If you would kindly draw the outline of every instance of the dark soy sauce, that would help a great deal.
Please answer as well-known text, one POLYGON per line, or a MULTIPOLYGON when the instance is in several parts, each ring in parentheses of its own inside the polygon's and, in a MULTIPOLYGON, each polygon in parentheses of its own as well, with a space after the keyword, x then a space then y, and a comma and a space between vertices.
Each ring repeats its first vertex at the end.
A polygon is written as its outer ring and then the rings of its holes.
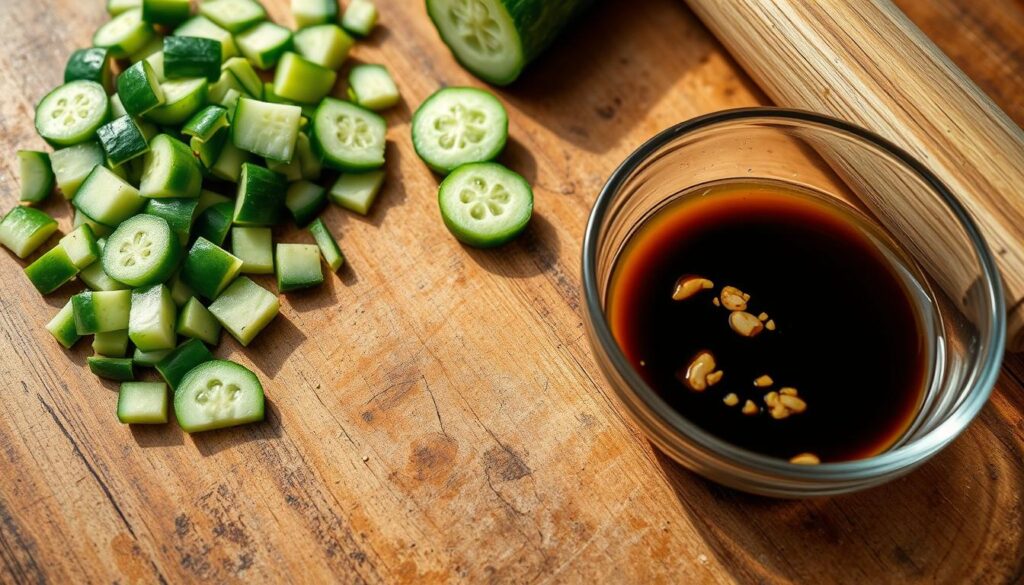
POLYGON ((860 459, 883 452, 902 438, 920 408, 930 367, 930 342, 924 332, 927 297, 890 251, 884 251, 855 213, 790 186, 773 183, 723 183, 704 188, 700 197, 684 197, 658 211, 635 232, 619 257, 614 270, 608 305, 612 331, 627 357, 651 387, 680 415, 717 437, 748 450, 789 460, 807 452, 824 462, 860 459), (755 336, 746 338, 730 326, 731 311, 722 304, 721 291, 729 285, 750 296, 745 310, 764 327, 755 336), (722 379, 700 391, 693 390, 685 374, 701 352, 711 353, 722 379), (682 301, 672 299, 680 278, 686 276, 706 278, 715 284, 682 301), (786 400, 801 412, 778 407, 780 394, 766 400, 767 394, 795 388, 799 401, 786 400), (770 386, 756 387, 753 381, 766 374, 773 380, 770 386))

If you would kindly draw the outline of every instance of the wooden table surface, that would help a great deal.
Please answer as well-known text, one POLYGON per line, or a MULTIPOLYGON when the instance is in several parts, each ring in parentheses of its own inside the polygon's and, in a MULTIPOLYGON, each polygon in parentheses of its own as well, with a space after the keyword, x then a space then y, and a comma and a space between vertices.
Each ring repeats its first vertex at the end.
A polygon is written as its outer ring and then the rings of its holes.
MULTIPOLYGON (((0 263, 0 582, 340 581, 345 582, 710 582, 1009 583, 1024 580, 1024 358, 1009 357, 991 402, 973 426, 947 450, 907 478, 858 495, 811 501, 774 501, 730 491, 687 472, 658 453, 618 411, 592 360, 583 330, 579 264, 582 234, 591 203, 614 166, 642 141, 671 123, 722 108, 764 103, 763 97, 679 0, 603 2, 514 87, 498 92, 510 109, 512 142, 502 159, 536 185, 536 215, 525 236, 503 249, 484 252, 462 248, 445 232, 435 204, 436 180, 414 156, 408 137, 410 111, 441 84, 479 84, 458 68, 431 28, 420 0, 379 0, 383 26, 353 53, 358 60, 386 63, 395 74, 406 101, 389 114, 388 185, 367 219, 331 209, 325 219, 340 236, 351 265, 319 291, 286 296, 279 319, 247 350, 227 339, 216 352, 254 367, 265 382, 270 407, 266 423, 188 437, 175 425, 130 429, 115 420, 116 388, 85 371, 88 343, 64 352, 42 328, 75 288, 41 299, 20 273, 24 263, 3 252, 0 263)), ((41 147, 30 122, 34 103, 60 81, 64 61, 104 19, 101 0, 5 0, 0 27, 0 200, 4 210, 17 201, 15 149, 41 147)), ((1020 0, 901 0, 902 8, 1019 123, 1024 122, 1024 6, 1020 0)), ((290 23, 286 0, 267 2, 275 19, 290 23)), ((71 222, 66 204, 48 204, 66 230, 71 222)))

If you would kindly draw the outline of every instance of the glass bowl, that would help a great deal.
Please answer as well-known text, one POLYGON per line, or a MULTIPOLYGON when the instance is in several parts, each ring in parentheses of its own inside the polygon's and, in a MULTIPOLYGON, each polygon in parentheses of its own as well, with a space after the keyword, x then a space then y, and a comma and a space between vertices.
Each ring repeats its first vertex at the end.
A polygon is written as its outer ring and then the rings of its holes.
POLYGON ((596 360, 626 411, 658 448, 687 468, 720 483, 749 492, 778 497, 805 497, 846 493, 871 487, 901 476, 931 458, 965 429, 986 402, 999 372, 1006 339, 1005 304, 1000 279, 991 254, 972 219, 945 186, 922 164, 894 144, 864 129, 815 113, 775 108, 752 108, 718 112, 678 124, 660 133, 631 154, 612 175, 596 200, 584 237, 582 270, 586 301, 586 326, 596 360), (783 182, 827 196, 854 207, 893 239, 924 275, 934 301, 934 324, 923 331, 932 341, 932 365, 924 398, 911 427, 892 448, 869 458, 810 466, 794 464, 739 448, 707 433, 667 405, 633 368, 614 338, 604 311, 615 265, 628 240, 651 215, 682 197, 696 197, 701 185, 731 180, 783 182))

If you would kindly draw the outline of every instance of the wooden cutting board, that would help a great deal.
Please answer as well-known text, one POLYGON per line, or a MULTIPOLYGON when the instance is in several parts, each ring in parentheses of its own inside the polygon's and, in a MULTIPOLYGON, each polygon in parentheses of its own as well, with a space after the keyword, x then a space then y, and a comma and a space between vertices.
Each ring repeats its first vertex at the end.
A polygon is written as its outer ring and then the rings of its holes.
MULTIPOLYGON (((281 317, 247 350, 226 339, 216 353, 251 365, 263 378, 271 404, 264 424, 188 437, 174 425, 127 429, 115 419, 116 386, 93 378, 84 367, 89 344, 64 352, 42 328, 75 288, 41 299, 19 273, 24 263, 0 253, 0 582, 183 582, 187 581, 442 582, 1015 582, 1024 576, 1024 357, 1010 357, 991 403, 965 435, 934 460, 905 479, 866 493, 820 501, 780 502, 739 494, 693 476, 659 454, 619 412, 590 355, 581 320, 580 243, 589 208, 604 180, 623 157, 649 136, 674 122, 719 109, 767 102, 680 1, 604 2, 514 87, 498 93, 510 108, 512 141, 503 161, 536 185, 537 213, 526 235, 504 249, 482 252, 460 247, 444 230, 435 203, 437 180, 415 157, 408 136, 411 110, 441 84, 480 84, 458 68, 429 25, 421 1, 379 0, 383 26, 353 53, 358 60, 388 64, 406 100, 389 114, 388 185, 367 219, 331 208, 324 218, 340 238, 351 265, 321 290, 286 296, 281 317)), ((17 201, 16 149, 42 147, 30 123, 34 102, 60 81, 65 59, 105 18, 100 0, 20 0, 5 3, 0 40, 0 205, 5 210, 17 201)), ((1019 125, 1024 118, 1024 5, 1015 0, 901 0, 902 7, 1019 125)), ((266 2, 276 20, 290 23, 286 0, 266 2)), ((55 202, 45 208, 70 227, 67 205, 55 202)), ((283 230, 282 239, 307 242, 306 235, 283 230)))

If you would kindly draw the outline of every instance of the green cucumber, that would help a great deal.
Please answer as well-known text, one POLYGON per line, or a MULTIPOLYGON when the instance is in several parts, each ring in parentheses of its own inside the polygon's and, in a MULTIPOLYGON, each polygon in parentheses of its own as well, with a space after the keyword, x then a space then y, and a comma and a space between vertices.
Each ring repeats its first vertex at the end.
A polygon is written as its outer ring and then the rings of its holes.
POLYGON ((189 147, 180 141, 166 134, 160 134, 154 138, 150 144, 150 149, 144 160, 144 168, 139 191, 141 196, 147 198, 191 198, 198 197, 202 184, 202 170, 199 163, 193 155, 189 147))
POLYGON ((234 211, 234 202, 228 201, 216 204, 205 210, 197 216, 193 230, 194 236, 204 238, 214 244, 222 246, 230 230, 234 211))
POLYGON ((124 330, 128 330, 132 293, 127 289, 117 291, 86 291, 75 295, 71 298, 78 335, 82 335, 124 330))
POLYGON ((215 105, 209 105, 194 115, 182 128, 182 133, 191 137, 199 139, 201 141, 209 141, 219 130, 229 127, 229 122, 226 108, 215 105))
POLYGON ((187 303, 188 299, 192 298, 195 294, 194 290, 180 277, 180 269, 172 278, 169 283, 171 291, 172 298, 177 306, 180 307, 187 303))
POLYGON ((196 215, 195 211, 198 205, 198 198, 163 198, 159 199, 149 199, 143 211, 146 214, 163 218, 178 237, 179 242, 183 245, 188 242, 193 222, 196 215))
POLYGON ((167 81, 164 72, 164 58, 162 49, 163 41, 161 37, 160 42, 160 50, 154 52, 143 59, 150 65, 157 80, 162 83, 167 81))
POLYGON ((335 24, 324 24, 302 29, 294 34, 293 44, 297 52, 309 61, 333 70, 338 70, 347 58, 355 42, 342 28, 335 24))
POLYGON ((233 224, 248 226, 270 226, 281 222, 284 209, 284 200, 286 185, 284 178, 279 174, 254 164, 244 163, 239 181, 233 220, 233 224))
POLYGON ((143 60, 149 60, 150 57, 162 51, 163 40, 163 36, 159 34, 155 34, 150 39, 142 48, 132 53, 129 57, 130 62, 133 64, 143 60))
POLYGON ((324 260, 330 268, 332 272, 337 272, 342 266, 345 260, 344 256, 334 237, 321 218, 317 218, 308 228, 316 243, 319 248, 324 260))
POLYGON ((174 410, 179 425, 185 432, 192 433, 225 428, 264 420, 264 391, 256 375, 245 367, 231 361, 217 360, 200 365, 186 375, 174 394, 174 410))
POLYGON ((238 100, 231 128, 233 145, 241 149, 263 157, 285 162, 291 162, 294 152, 302 111, 298 106, 269 103, 243 97, 238 100))
POLYGON ((207 103, 208 87, 208 81, 204 78, 197 78, 193 79, 178 79, 165 81, 160 85, 165 97, 165 103, 147 113, 146 117, 156 123, 167 126, 176 126, 184 123, 207 103))
MULTIPOLYGON (((90 290, 97 291, 105 291, 124 290, 128 287, 112 278, 104 271, 101 260, 91 264, 80 271, 79 278, 90 290)), ((106 243, 105 239, 99 239, 97 242, 101 258, 106 243)))
POLYGON ((60 149, 50 154, 50 163, 56 179, 57 186, 66 199, 72 199, 83 182, 96 167, 104 164, 105 154, 98 142, 85 142, 75 145, 60 149))
POLYGON ((321 255, 320 250, 316 245, 279 243, 276 247, 275 259, 278 290, 282 293, 320 285, 324 280, 320 261, 321 255))
POLYGON ((270 228, 254 227, 234 227, 232 231, 232 253, 243 262, 241 272, 247 274, 274 274, 274 266, 272 233, 270 228))
POLYGON ((291 0, 291 11, 297 27, 302 28, 337 21, 338 15, 338 5, 337 0, 291 0))
POLYGON ((135 377, 133 367, 133 361, 129 358, 112 358, 100 356, 91 356, 87 358, 87 363, 92 373, 96 376, 114 381, 132 381, 135 377))
POLYGON ((20 201, 30 203, 39 203, 45 200, 53 191, 55 184, 55 176, 52 169, 49 155, 45 152, 25 150, 19 150, 17 154, 19 161, 21 180, 20 201))
POLYGON ((108 162, 113 166, 118 166, 149 151, 149 144, 139 127, 131 116, 125 115, 102 126, 97 130, 97 136, 106 156, 108 162))
POLYGON ((322 170, 322 163, 320 159, 313 150, 311 142, 309 138, 306 134, 300 133, 297 139, 295 153, 298 159, 302 173, 302 177, 307 180, 316 180, 320 178, 322 170))
POLYGON ((165 37, 163 46, 164 60, 164 73, 167 79, 196 78, 205 78, 210 82, 216 82, 221 75, 222 47, 219 41, 201 37, 177 36, 165 37))
POLYGON ((30 281, 41 294, 50 294, 71 280, 78 274, 79 270, 63 246, 57 245, 41 256, 23 270, 30 281))
POLYGON ((265 158, 267 168, 272 171, 280 175, 288 182, 297 181, 303 179, 301 163, 297 154, 290 163, 284 163, 265 158))
POLYGON ((74 346, 81 337, 78 333, 75 324, 72 302, 69 300, 64 306, 45 327, 61 345, 68 349, 74 346))
POLYGON ((202 2, 198 13, 232 34, 237 34, 266 19, 267 15, 265 10, 259 2, 252 0, 215 0, 202 2))
POLYGON ((155 24, 167 25, 172 27, 188 20, 190 16, 190 4, 189 0, 142 0, 142 19, 147 22, 155 24))
POLYGON ((459 167, 440 184, 438 199, 442 217, 450 232, 460 241, 474 247, 492 247, 501 245, 513 239, 523 231, 531 218, 533 207, 533 194, 528 182, 519 175, 497 163, 476 163, 459 167))
POLYGON ((128 333, 135 346, 145 351, 173 349, 176 343, 176 306, 171 296, 170 290, 162 283, 144 288, 135 289, 132 293, 128 333))
POLYGON ((372 31, 377 22, 378 14, 376 7, 372 0, 351 0, 344 12, 341 22, 341 26, 347 31, 355 35, 362 37, 368 36, 372 31))
POLYGON ((327 165, 338 170, 358 172, 377 169, 383 166, 386 141, 386 122, 378 114, 350 103, 328 97, 323 100, 317 109, 313 119, 313 134, 312 139, 315 149, 321 156, 327 165))
POLYGON ((149 61, 142 60, 123 71, 118 77, 117 82, 118 92, 117 96, 124 112, 133 116, 141 116, 164 104, 166 99, 158 78, 152 66, 149 61))
POLYGON ((106 5, 108 13, 112 16, 116 16, 128 10, 140 8, 142 0, 107 0, 106 5))
POLYGON ((173 389, 177 388, 182 379, 193 369, 204 363, 214 360, 215 358, 204 343, 197 339, 189 339, 173 350, 157 363, 155 367, 158 373, 167 383, 173 389))
POLYGON ((397 104, 400 100, 400 95, 397 87, 392 77, 384 66, 372 64, 364 64, 353 67, 349 75, 349 97, 355 103, 361 106, 375 111, 389 108, 397 104))
POLYGON ((177 334, 187 337, 201 340, 211 345, 218 345, 222 326, 203 304, 193 297, 188 300, 182 309, 178 318, 176 330, 177 334))
POLYGON ((82 269, 91 265, 99 259, 101 249, 89 225, 81 225, 60 239, 59 244, 63 248, 77 269, 82 269))
POLYGON ((139 349, 135 348, 132 358, 136 366, 149 367, 153 367, 171 353, 172 350, 158 350, 150 352, 146 352, 139 349))
POLYGON ((104 270, 113 279, 133 287, 144 287, 165 282, 173 273, 180 259, 181 254, 178 240, 167 221, 160 217, 143 214, 131 218, 121 224, 108 239, 103 251, 102 260, 104 270))
POLYGON ((127 57, 131 54, 142 49, 151 39, 154 33, 151 25, 143 20, 141 9, 130 9, 118 15, 98 28, 92 38, 93 46, 108 49, 111 56, 118 59, 127 57))
POLYGON ((218 80, 214 83, 209 85, 208 94, 208 101, 212 104, 219 104, 223 106, 222 102, 229 97, 229 92, 234 91, 232 95, 239 94, 245 91, 241 84, 233 74, 226 70, 222 69, 218 80))
POLYGON ((161 382, 123 382, 120 387, 117 405, 117 416, 119 421, 124 424, 162 424, 168 422, 168 388, 166 384, 161 382))
POLYGON ((113 232, 113 228, 100 223, 93 220, 79 210, 75 208, 72 225, 73 229, 87 224, 97 237, 104 238, 109 236, 113 232))
POLYGON ((192 18, 182 24, 176 28, 173 34, 177 36, 199 37, 214 40, 221 43, 221 61, 225 61, 228 59, 237 55, 237 49, 232 36, 230 32, 219 26, 204 16, 199 15, 192 18))
POLYGON ((110 104, 105 89, 100 84, 90 81, 79 80, 67 83, 53 90, 40 101, 35 111, 35 126, 39 135, 52 145, 59 146, 68 146, 84 142, 93 138, 97 129, 109 119, 110 104))
POLYGON ((248 60, 240 57, 236 57, 227 60, 222 67, 222 71, 230 73, 241 87, 242 91, 250 97, 257 99, 262 99, 263 95, 263 81, 248 60))
POLYGON ((591 4, 592 0, 564 0, 556 2, 549 0, 427 0, 427 11, 442 39, 463 67, 483 80, 496 85, 506 85, 517 79, 526 65, 532 61, 550 45, 566 25, 574 20, 591 4))
POLYGON ((285 203, 292 215, 297 226, 302 227, 310 223, 323 209, 327 201, 327 191, 321 186, 311 182, 303 180, 290 184, 286 196, 285 203))
POLYGON ((243 164, 249 160, 250 156, 247 152, 236 147, 229 139, 223 146, 221 152, 216 161, 210 169, 210 172, 213 176, 223 180, 237 183, 240 177, 243 164))
POLYGON ((108 168, 98 165, 88 176, 76 193, 72 202, 74 206, 95 221, 111 226, 116 226, 140 211, 146 201, 135 188, 108 168))
POLYGON ((258 285, 246 276, 237 278, 208 308, 226 330, 242 345, 246 346, 277 316, 280 306, 277 296, 258 285))
POLYGON ((213 191, 204 189, 200 193, 198 200, 198 204, 195 212, 197 216, 205 211, 214 205, 221 203, 232 203, 232 199, 213 191))
POLYGON ((257 24, 240 33, 235 34, 235 43, 239 50, 255 67, 266 70, 274 66, 283 53, 292 46, 292 32, 286 28, 268 21, 264 21, 257 24))
POLYGON ((344 208, 362 215, 367 215, 381 188, 386 174, 382 170, 363 173, 346 173, 339 176, 329 192, 330 199, 336 204, 344 208))
POLYGON ((64 83, 79 80, 91 81, 100 84, 109 94, 113 88, 112 59, 107 49, 98 47, 74 50, 65 67, 64 83))
POLYGON ((216 299, 227 286, 240 272, 242 265, 242 261, 222 248, 200 236, 189 251, 182 266, 181 277, 196 293, 208 299, 216 299))
POLYGON ((281 58, 275 72, 273 88, 276 95, 291 101, 310 104, 317 103, 330 93, 335 83, 337 76, 335 71, 308 60, 293 52, 285 52, 281 58))
POLYGON ((505 108, 491 93, 474 88, 453 87, 440 90, 424 101, 414 114, 412 124, 412 136, 414 148, 421 159, 434 171, 445 175, 463 164, 490 161, 500 155, 506 145, 508 134, 508 117, 505 108))
POLYGON ((244 94, 233 88, 226 91, 222 99, 216 103, 224 107, 228 110, 229 121, 233 119, 235 110, 236 110, 238 101, 244 94))
POLYGON ((127 357, 129 338, 127 330, 119 330, 121 331, 104 332, 96 333, 93 340, 92 347, 95 354, 98 355, 111 358, 123 358, 127 357))
POLYGON ((229 128, 224 128, 214 134, 212 138, 206 141, 200 140, 194 137, 190 139, 190 146, 192 151, 204 169, 211 169, 216 163, 228 142, 229 142, 230 132, 229 128))

